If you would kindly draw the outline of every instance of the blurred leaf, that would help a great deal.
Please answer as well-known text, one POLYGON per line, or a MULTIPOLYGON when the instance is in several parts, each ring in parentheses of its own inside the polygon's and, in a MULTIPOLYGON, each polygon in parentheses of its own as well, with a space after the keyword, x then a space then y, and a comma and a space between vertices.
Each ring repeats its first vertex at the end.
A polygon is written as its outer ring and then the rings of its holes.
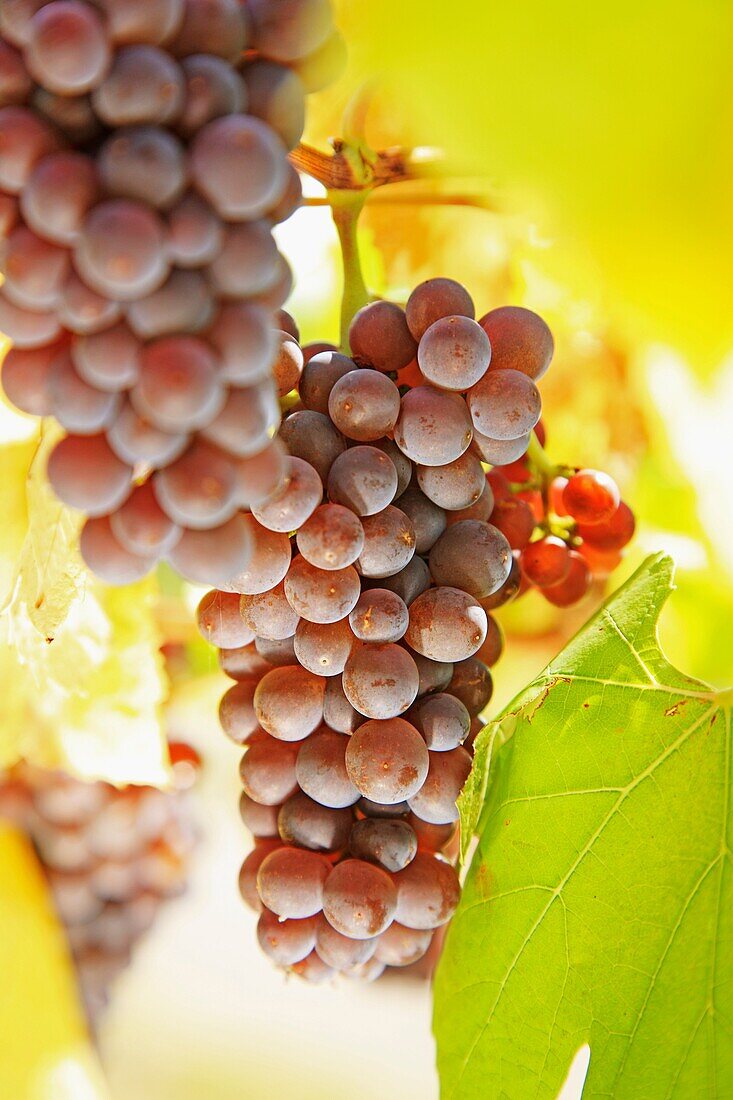
POLYGON ((168 687, 159 646, 162 641, 156 618, 156 583, 154 577, 121 589, 108 588, 89 575, 77 551, 79 519, 55 500, 45 478, 45 461, 57 433, 49 431, 38 449, 33 443, 13 444, 0 448, 5 508, 3 534, 0 543, 0 572, 10 590, 0 622, 0 690, 3 700, 3 723, 0 729, 0 767, 12 765, 21 755, 40 766, 65 769, 84 779, 102 778, 111 782, 165 784, 169 776, 160 709, 168 687))
POLYGON ((584 1097, 718 1096, 733 1076, 733 881, 730 876, 731 692, 719 695, 674 669, 663 657, 655 636, 657 618, 673 587, 671 559, 658 555, 647 562, 478 741, 478 764, 462 801, 462 828, 470 835, 479 823, 479 843, 437 975, 435 1017, 439 1067, 446 1098, 556 1096, 579 1047, 588 1042, 591 1053, 584 1097))
POLYGON ((0 1096, 9 1100, 104 1100, 108 1095, 99 1066, 88 1039, 77 992, 73 969, 62 929, 58 925, 44 879, 30 844, 17 832, 0 823, 0 971, 3 976, 3 994, 0 998, 0 1096))

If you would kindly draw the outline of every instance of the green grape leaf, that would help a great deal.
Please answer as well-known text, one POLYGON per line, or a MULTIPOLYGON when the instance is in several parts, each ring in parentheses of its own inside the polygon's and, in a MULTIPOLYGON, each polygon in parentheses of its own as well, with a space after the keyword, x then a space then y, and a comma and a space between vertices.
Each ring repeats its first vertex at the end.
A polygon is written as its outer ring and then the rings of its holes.
POLYGON ((718 693, 676 671, 662 655, 656 637, 657 618, 674 585, 672 560, 662 555, 650 558, 478 740, 476 767, 462 800, 462 825, 467 835, 478 831, 478 843, 436 977, 434 1023, 443 1096, 455 1100, 556 1097, 581 1046, 591 1047, 584 1097, 643 1100, 733 1096, 733 877, 731 873, 731 692, 718 693))

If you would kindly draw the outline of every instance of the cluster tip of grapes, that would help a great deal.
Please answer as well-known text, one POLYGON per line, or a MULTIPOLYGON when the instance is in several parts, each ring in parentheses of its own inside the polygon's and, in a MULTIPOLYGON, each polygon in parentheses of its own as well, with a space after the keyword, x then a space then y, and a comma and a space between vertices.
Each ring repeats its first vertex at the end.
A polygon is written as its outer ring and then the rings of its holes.
POLYGON ((169 744, 173 783, 171 791, 145 786, 115 787, 103 781, 89 782, 22 762, 0 775, 0 818, 20 828, 32 842, 49 885, 55 909, 66 932, 88 1017, 94 1025, 107 1003, 114 978, 128 966, 137 943, 152 926, 162 906, 185 891, 192 853, 197 839, 189 793, 200 769, 199 755, 183 741, 169 744))
POLYGON ((557 606, 566 606, 585 594, 595 554, 615 553, 630 537, 634 524, 611 479, 584 469, 562 481, 536 444, 542 403, 537 386, 553 355, 553 337, 541 317, 523 307, 498 307, 476 322, 473 300, 459 283, 438 277, 416 287, 405 307, 377 300, 356 313, 349 332, 350 356, 325 343, 300 348, 296 323, 285 316, 279 361, 288 363, 293 395, 279 433, 288 453, 286 487, 245 516, 254 550, 246 571, 203 597, 197 614, 201 634, 218 648, 221 667, 235 682, 220 701, 223 732, 246 749, 241 761, 241 817, 256 841, 239 874, 242 897, 259 915, 257 935, 264 951, 279 967, 318 983, 337 973, 372 981, 387 968, 407 968, 423 957, 458 906, 457 799, 471 769, 473 741, 492 693, 492 668, 502 652, 504 636, 492 612, 534 584, 557 606))
POLYGON ((9 400, 27 414, 54 417, 67 433, 50 455, 47 474, 59 499, 86 514, 80 549, 89 568, 110 584, 130 583, 164 559, 190 580, 217 585, 244 567, 252 547, 240 511, 260 502, 284 480, 285 452, 273 438, 280 421, 277 381, 272 378, 278 310, 291 291, 291 272, 275 243, 271 229, 291 215, 301 200, 300 178, 287 157, 303 132, 306 93, 327 85, 344 62, 344 42, 334 27, 329 0, 4 0, 0 7, 0 243, 0 330, 14 343, 3 364, 2 383, 9 400))

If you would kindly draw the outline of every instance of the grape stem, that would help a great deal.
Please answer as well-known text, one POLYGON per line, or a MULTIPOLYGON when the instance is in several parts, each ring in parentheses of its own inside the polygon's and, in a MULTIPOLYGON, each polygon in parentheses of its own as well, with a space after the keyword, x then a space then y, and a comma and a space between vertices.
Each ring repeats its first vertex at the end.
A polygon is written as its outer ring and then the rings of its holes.
POLYGON ((353 318, 358 311, 371 300, 363 275, 358 240, 358 220, 368 192, 348 192, 330 191, 328 195, 333 219, 338 233, 341 250, 343 277, 343 287, 341 307, 340 338, 340 349, 345 354, 350 354, 349 331, 353 318))

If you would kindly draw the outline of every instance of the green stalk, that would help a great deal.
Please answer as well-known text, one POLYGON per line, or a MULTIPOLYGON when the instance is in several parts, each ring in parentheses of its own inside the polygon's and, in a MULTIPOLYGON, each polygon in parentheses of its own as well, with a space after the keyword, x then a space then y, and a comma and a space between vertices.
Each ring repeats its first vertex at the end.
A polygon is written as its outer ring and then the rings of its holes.
POLYGON ((341 313, 340 338, 341 351, 345 354, 350 354, 349 337, 349 329, 354 315, 371 300, 363 276, 358 241, 358 220, 366 199, 368 191, 329 191, 328 196, 334 222, 338 233, 341 249, 343 273, 343 287, 341 313))

